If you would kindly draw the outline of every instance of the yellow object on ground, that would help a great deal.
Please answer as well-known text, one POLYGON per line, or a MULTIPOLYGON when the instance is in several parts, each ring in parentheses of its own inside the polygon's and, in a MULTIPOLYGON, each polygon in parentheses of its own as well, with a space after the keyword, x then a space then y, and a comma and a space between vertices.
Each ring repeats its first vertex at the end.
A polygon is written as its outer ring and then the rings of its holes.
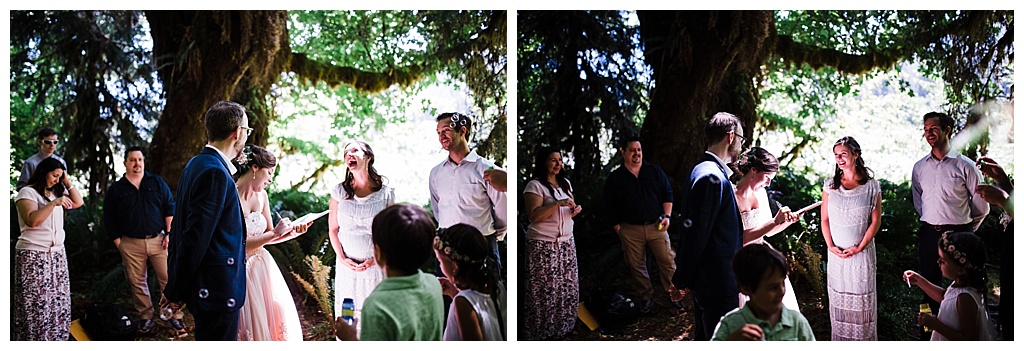
POLYGON ((80 320, 76 319, 77 320, 72 321, 70 325, 70 332, 75 341, 91 341, 84 329, 80 324, 80 320))
POLYGON ((580 302, 578 310, 578 315, 579 319, 583 321, 591 331, 595 330, 600 327, 599 323, 585 306, 583 302, 580 302))

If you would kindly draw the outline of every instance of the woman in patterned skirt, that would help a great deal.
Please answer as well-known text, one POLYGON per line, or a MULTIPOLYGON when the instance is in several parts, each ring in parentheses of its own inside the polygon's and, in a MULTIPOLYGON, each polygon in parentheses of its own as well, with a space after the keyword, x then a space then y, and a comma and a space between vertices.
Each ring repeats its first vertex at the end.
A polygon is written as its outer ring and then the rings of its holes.
MULTIPOLYGON (((381 211, 396 202, 394 189, 384 184, 382 177, 373 166, 375 159, 373 151, 367 143, 360 141, 352 141, 344 147, 344 160, 347 168, 345 179, 331 190, 329 221, 329 235, 332 246, 337 256, 336 261, 335 295, 334 312, 336 318, 341 316, 343 299, 350 298, 354 299, 355 319, 360 320, 364 300, 384 278, 384 272, 374 259, 373 246, 371 239, 371 225, 374 217, 381 211)), ((356 324, 358 330, 362 324, 356 324)))
POLYGON ((562 158, 558 149, 547 147, 541 149, 536 156, 532 180, 527 185, 524 190, 525 209, 530 221, 527 233, 528 272, 529 276, 526 303, 526 340, 542 340, 566 335, 574 329, 579 302, 578 273, 576 251, 573 236, 573 217, 583 209, 575 204, 571 186, 562 167, 562 158))
POLYGON ((822 198, 821 219, 824 238, 829 251, 827 269, 829 308, 832 329, 832 340, 877 340, 876 252, 873 239, 880 227, 881 207, 881 194, 879 182, 872 178, 862 158, 860 145, 851 137, 843 137, 834 144, 833 150, 836 162, 835 175, 824 183, 822 198))
POLYGON ((65 231, 63 227, 64 211, 82 206, 83 200, 66 176, 64 165, 56 159, 48 158, 39 163, 28 181, 28 185, 20 190, 15 200, 21 232, 15 247, 14 285, 12 294, 14 298, 12 340, 68 340, 70 325, 70 286, 66 252, 64 248, 65 231))

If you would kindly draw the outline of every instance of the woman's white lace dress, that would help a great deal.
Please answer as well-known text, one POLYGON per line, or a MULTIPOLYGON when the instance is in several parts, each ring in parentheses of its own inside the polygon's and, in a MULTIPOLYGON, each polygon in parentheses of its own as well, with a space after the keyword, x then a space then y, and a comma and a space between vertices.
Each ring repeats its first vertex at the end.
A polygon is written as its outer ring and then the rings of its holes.
MULTIPOLYGON (((837 256, 830 251, 828 255, 827 272, 829 307, 832 330, 832 340, 877 340, 876 252, 874 239, 860 253, 844 259, 837 256)), ((841 186, 837 189, 831 189, 832 179, 827 179, 823 188, 828 194, 828 211, 830 232, 834 245, 841 249, 846 249, 859 245, 871 223, 871 215, 881 190, 878 181, 873 179, 852 189, 845 189, 841 186)))

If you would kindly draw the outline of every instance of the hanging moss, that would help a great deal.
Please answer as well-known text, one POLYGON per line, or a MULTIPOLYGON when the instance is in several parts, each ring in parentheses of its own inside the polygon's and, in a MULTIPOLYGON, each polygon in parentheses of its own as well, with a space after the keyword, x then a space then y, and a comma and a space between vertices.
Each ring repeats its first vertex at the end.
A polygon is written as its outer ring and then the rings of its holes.
POLYGON ((402 70, 391 69, 385 72, 370 72, 348 67, 340 67, 322 63, 309 59, 307 55, 300 53, 292 53, 289 69, 307 83, 323 82, 334 89, 343 84, 352 86, 361 92, 374 93, 382 91, 397 83, 402 87, 407 87, 422 77, 422 69, 415 65, 402 70))

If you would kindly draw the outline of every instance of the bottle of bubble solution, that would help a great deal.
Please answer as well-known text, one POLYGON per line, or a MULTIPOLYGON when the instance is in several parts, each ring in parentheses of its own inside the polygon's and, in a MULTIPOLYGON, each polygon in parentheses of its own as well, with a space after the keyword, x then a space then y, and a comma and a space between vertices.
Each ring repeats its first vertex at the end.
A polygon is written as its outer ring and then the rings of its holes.
MULTIPOLYGON (((922 313, 926 313, 931 314, 932 312, 928 303, 921 303, 919 307, 919 311, 922 313)), ((922 325, 924 333, 925 332, 929 332, 933 331, 928 327, 922 325)))
POLYGON ((354 325, 354 302, 352 298, 344 298, 342 305, 342 316, 343 320, 347 322, 350 325, 354 325))

